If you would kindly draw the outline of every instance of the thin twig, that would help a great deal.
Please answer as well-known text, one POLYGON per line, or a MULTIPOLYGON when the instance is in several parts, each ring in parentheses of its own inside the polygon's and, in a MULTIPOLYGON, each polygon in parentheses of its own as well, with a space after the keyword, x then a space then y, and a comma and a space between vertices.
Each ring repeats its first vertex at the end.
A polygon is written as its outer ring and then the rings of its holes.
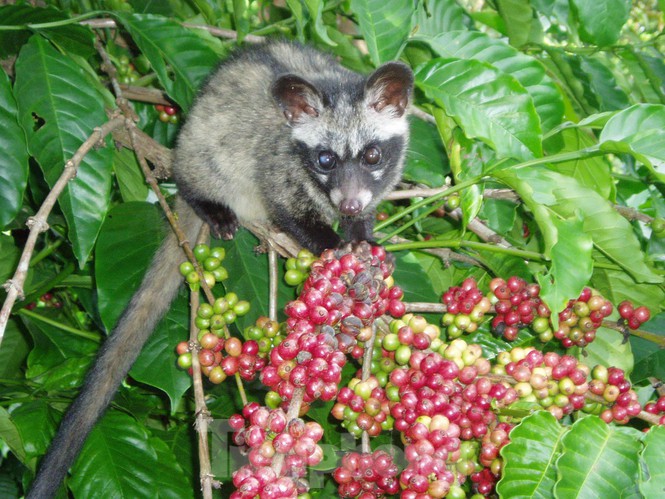
MULTIPOLYGON (((371 327, 371 335, 364 345, 364 349, 363 362, 361 376, 362 381, 367 381, 371 375, 371 367, 374 351, 374 347, 376 336, 376 326, 374 320, 371 327)), ((370 453, 371 449, 369 435, 367 431, 363 430, 361 437, 361 449, 363 453, 370 453)))
POLYGON ((277 307, 279 283, 278 268, 277 253, 273 247, 268 242, 269 281, 269 318, 273 321, 277 321, 277 307))
POLYGON ((75 177, 81 162, 87 153, 102 142, 107 135, 123 125, 124 117, 114 117, 100 127, 96 128, 93 132, 83 143, 72 157, 65 163, 63 171, 44 201, 35 216, 29 218, 27 222, 30 231, 14 275, 3 285, 7 292, 7 296, 0 311, 0 345, 1 345, 12 308, 17 298, 23 299, 24 293, 23 289, 38 236, 49 228, 47 220, 59 196, 66 187, 69 181, 75 177))
MULTIPOLYGON (((438 257, 447 267, 451 261, 456 261, 479 267, 484 267, 483 263, 472 257, 462 253, 455 252, 448 248, 427 248, 418 250, 438 257)), ((401 244, 410 243, 413 241, 397 236, 393 236, 389 242, 393 244, 401 244)))
MULTIPOLYGON (((188 23, 181 23, 182 26, 188 28, 199 29, 207 31, 214 36, 221 38, 236 40, 238 36, 236 31, 231 30, 208 25, 203 25, 188 23)), ((98 18, 94 19, 89 19, 81 21, 80 24, 87 25, 94 29, 114 29, 118 27, 116 21, 111 18, 98 18)), ((244 36, 243 40, 252 43, 258 43, 266 40, 262 37, 249 34, 244 36)))
POLYGON ((189 343, 192 356, 192 373, 196 412, 195 426, 198 436, 199 472, 201 487, 204 499, 212 499, 212 478, 208 440, 208 425, 211 420, 211 416, 206 404, 202 380, 200 364, 198 355, 200 348, 198 341, 198 329, 195 323, 200 300, 198 292, 190 291, 190 339, 189 343))

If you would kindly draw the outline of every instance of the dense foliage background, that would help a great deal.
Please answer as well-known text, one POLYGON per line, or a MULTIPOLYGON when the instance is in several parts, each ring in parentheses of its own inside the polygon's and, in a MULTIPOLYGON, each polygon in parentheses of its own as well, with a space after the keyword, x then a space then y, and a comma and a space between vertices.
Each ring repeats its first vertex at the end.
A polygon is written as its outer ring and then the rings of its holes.
MULTIPOLYGON (((283 36, 311 43, 336 55, 344 65, 364 73, 390 59, 403 59, 415 69, 417 107, 403 186, 422 189, 408 198, 384 203, 376 236, 398 257, 394 280, 404 289, 406 302, 440 302, 442 292, 472 276, 485 291, 491 278, 516 275, 541 285, 543 301, 558 312, 588 284, 616 305, 625 299, 650 308, 652 319, 625 342, 620 332, 602 327, 591 346, 569 351, 588 364, 614 365, 626 370, 643 403, 657 396, 654 381, 665 379, 663 262, 665 258, 665 75, 662 1, 593 0, 469 1, 440 0, 260 1, 171 0, 167 2, 108 0, 20 2, 0 7, 0 226, 0 278, 11 279, 28 234, 25 221, 33 217, 74 153, 116 107, 95 41, 99 39, 115 65, 145 133, 169 148, 201 82, 236 43, 255 43, 255 36, 283 36), (451 253, 428 254, 424 248, 452 249, 451 253), (163 111, 164 95, 176 108, 163 111), (425 191, 451 185, 453 190, 425 191)), ((65 188, 32 257, 22 299, 13 306, 0 347, 0 496, 20 497, 103 340, 131 296, 164 233, 162 215, 131 151, 108 138, 84 157, 76 177, 65 188)), ((190 377, 176 366, 174 346, 188 336, 187 296, 184 290, 141 354, 105 418, 92 433, 67 485, 75 497, 99 497, 96 483, 105 482, 117 497, 190 497, 199 494, 190 377)), ((614 467, 633 470, 640 479, 630 497, 662 492, 663 474, 648 474, 645 463, 665 450, 661 431, 646 445, 638 429, 603 427, 599 420, 573 426, 574 438, 563 438, 565 427, 537 415, 519 436, 532 444, 526 451, 504 454, 510 464, 538 463, 543 456, 562 454, 559 468, 547 461, 530 475, 540 497, 564 492, 567 471, 584 465, 571 460, 576 448, 590 449, 584 436, 606 434, 605 445, 620 440, 630 450, 603 459, 591 476, 573 478, 579 491, 589 478, 611 477, 614 467)), ((252 303, 252 311, 238 321, 238 333, 268 309, 268 265, 266 256, 253 252, 258 240, 243 229, 233 241, 223 243, 229 277, 223 286, 252 303)), ((512 345, 492 335, 486 322, 466 340, 480 343, 488 359, 518 344, 563 351, 556 341, 543 347, 531 330, 523 329, 512 345)), ((207 386, 208 407, 221 420, 241 409, 234 385, 207 386)), ((329 415, 331 404, 319 404, 308 415, 324 425, 324 443, 335 447, 346 441, 329 415)), ((324 473, 311 495, 331 496, 336 489, 324 473)), ((266 391, 257 381, 247 387, 251 399, 261 401, 266 391)), ((280 286, 280 304, 296 296, 293 287, 280 286)), ((160 185, 166 195, 174 194, 174 185, 165 179, 160 185)), ((328 460, 319 469, 329 472, 336 464, 328 460)))

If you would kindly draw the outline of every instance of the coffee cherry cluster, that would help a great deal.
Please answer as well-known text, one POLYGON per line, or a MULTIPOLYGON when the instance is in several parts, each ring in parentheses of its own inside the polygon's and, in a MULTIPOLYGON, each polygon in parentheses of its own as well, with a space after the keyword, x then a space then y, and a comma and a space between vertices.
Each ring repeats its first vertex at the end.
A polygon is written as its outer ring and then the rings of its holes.
POLYGON ((380 386, 376 377, 370 376, 365 382, 359 378, 353 378, 346 387, 340 388, 336 404, 332 407, 331 415, 342 422, 342 426, 356 438, 360 438, 363 431, 367 432, 370 437, 378 436, 382 430, 392 430, 393 419, 390 415, 390 408, 388 399, 385 392, 380 386))
POLYGON ((292 257, 287 259, 285 264, 286 270, 284 277, 285 282, 290 286, 297 286, 303 283, 309 274, 309 268, 316 258, 311 252, 305 249, 301 249, 296 258, 292 257))
POLYGON ((496 385, 484 377, 490 370, 489 361, 481 356, 482 352, 478 345, 468 345, 462 340, 458 339, 442 348, 443 355, 437 352, 414 352, 409 363, 409 368, 394 369, 390 376, 390 382, 386 388, 386 393, 391 403, 391 414, 395 419, 394 427, 399 431, 405 431, 420 416, 433 416, 437 414, 443 414, 452 422, 460 426, 463 439, 478 438, 483 436, 488 424, 495 418, 489 406, 493 399, 497 405, 509 405, 517 398, 513 390, 501 384, 496 385))
POLYGON ((665 425, 665 396, 660 396, 656 401, 648 402, 644 407, 644 411, 650 414, 652 414, 660 417, 659 422, 660 425, 665 425))
MULTIPOLYGON (((227 377, 239 373, 242 378, 249 381, 255 378, 257 373, 265 366, 266 360, 258 355, 258 345, 254 340, 249 340, 243 343, 237 338, 233 337, 226 339, 206 331, 199 339, 198 357, 202 372, 214 384, 222 383, 227 377)), ((192 351, 189 342, 182 342, 177 345, 176 350, 179 355, 177 363, 182 369, 190 369, 192 364, 192 351)))
POLYGON ((444 293, 442 297, 442 302, 447 306, 447 311, 444 315, 442 321, 443 325, 447 327, 447 335, 449 339, 454 339, 460 337, 464 332, 468 333, 472 333, 476 331, 485 314, 490 310, 491 306, 490 300, 484 296, 477 286, 475 279, 467 277, 461 286, 454 286, 444 293))
POLYGON ((257 342, 259 351, 259 356, 266 358, 272 349, 280 344, 284 338, 283 332, 278 322, 270 320, 268 317, 262 316, 255 321, 255 324, 247 327, 244 332, 244 337, 248 340, 252 340, 257 342))
POLYGON ((517 383, 513 386, 521 401, 532 402, 549 411, 558 419, 574 411, 583 409, 586 403, 585 394, 588 390, 587 377, 589 373, 589 368, 570 355, 560 355, 554 352, 549 352, 545 354, 534 348, 522 348, 518 347, 508 352, 501 352, 497 358, 497 364, 493 367, 492 372, 498 374, 505 374, 513 378, 517 383))
POLYGON ((118 75, 118 79, 119 83, 124 84, 131 84, 135 82, 140 76, 135 67, 133 63, 131 63, 129 57, 126 55, 122 55, 118 57, 115 63, 118 75))
MULTIPOLYGON (((225 249, 217 246, 211 249, 208 245, 200 244, 194 247, 193 252, 196 259, 201 268, 204 279, 209 288, 213 288, 215 284, 228 278, 228 271, 221 264, 225 257, 225 249)), ((181 264, 179 269, 181 273, 185 278, 190 287, 194 291, 198 291, 200 284, 200 277, 194 266, 191 262, 187 261, 181 264)))
POLYGON ((402 434, 405 445, 404 451, 408 466, 402 471, 399 480, 402 489, 401 498, 414 499, 421 497, 438 498, 445 497, 449 494, 454 483, 464 481, 463 474, 458 472, 455 465, 461 458, 461 443, 459 437, 459 427, 442 415, 436 415, 432 417, 422 416, 402 434))
POLYGON ((155 105, 155 110, 159 113, 158 118, 161 122, 169 124, 176 124, 179 122, 179 118, 178 114, 179 110, 177 106, 173 105, 166 105, 159 104, 155 105))
POLYGON ((393 302, 401 303, 398 298, 390 298, 402 292, 395 293, 386 281, 394 268, 388 259, 384 248, 362 243, 352 251, 346 250, 326 250, 319 259, 311 264, 310 274, 306 280, 299 298, 287 304, 286 338, 270 353, 268 366, 262 371, 261 381, 279 395, 283 401, 290 401, 296 388, 304 390, 303 400, 307 404, 317 399, 331 400, 337 395, 342 369, 346 362, 346 354, 353 349, 362 328, 371 324, 375 318, 396 307, 393 302))
POLYGON ((320 463, 323 457, 323 450, 318 444, 323 435, 323 428, 316 422, 306 422, 299 418, 287 420, 286 413, 280 408, 270 410, 254 402, 245 406, 241 414, 236 414, 229 419, 229 424, 234 431, 233 442, 247 451, 249 463, 233 473, 232 478, 236 490, 230 497, 235 498, 253 498, 257 496, 271 498, 291 498, 306 492, 309 487, 305 477, 307 467, 315 466, 320 463), (281 465, 277 471, 273 468, 275 459, 281 459, 281 465))
POLYGON ((493 278, 489 285, 491 293, 490 301, 494 303, 496 315, 492 321, 492 328, 495 333, 502 336, 508 341, 515 341, 519 332, 519 328, 530 325, 536 317, 547 318, 551 315, 548 308, 539 297, 540 287, 532 283, 528 284, 521 278, 512 275, 507 281, 501 278, 493 278))
POLYGON ((638 400, 636 392, 632 390, 630 381, 625 378, 624 370, 614 367, 606 367, 598 364, 591 370, 591 380, 589 384, 589 392, 602 398, 597 404, 589 404, 588 411, 596 413, 600 412, 600 418, 609 423, 613 421, 622 424, 627 423, 630 418, 640 414, 641 406, 638 400))
POLYGON ((339 497, 346 498, 362 497, 364 499, 380 498, 398 493, 400 488, 397 476, 399 469, 389 454, 381 449, 371 453, 363 453, 351 452, 344 455, 341 460, 341 465, 333 473, 333 477, 339 485, 338 489, 339 497))
POLYGON ((628 327, 632 329, 637 329, 644 323, 650 319, 650 310, 644 306, 642 306, 635 308, 631 301, 625 300, 619 304, 618 309, 621 318, 628 327))
POLYGON ((230 292, 224 296, 216 299, 213 304, 203 303, 198 308, 195 320, 195 324, 201 332, 199 336, 209 331, 215 335, 220 337, 224 335, 227 326, 235 322, 237 317, 246 315, 249 311, 251 306, 249 302, 244 300, 240 300, 236 293, 230 292))
POLYGON ((502 421, 488 431, 483 438, 478 456, 478 463, 484 467, 480 472, 473 473, 470 477, 475 489, 482 495, 487 496, 493 492, 497 481, 501 474, 503 466, 503 461, 500 455, 500 449, 510 442, 509 435, 514 425, 502 421))
MULTIPOLYGON (((598 294, 594 294, 590 288, 584 288, 577 300, 570 300, 566 308, 559 315, 559 329, 553 333, 554 338, 559 339, 564 347, 569 348, 573 346, 585 347, 595 339, 597 329, 602 325, 602 320, 612 313, 613 307, 611 303, 598 294)), ((538 328, 534 322, 534 329, 538 328)))
POLYGON ((440 338, 440 329, 435 325, 430 323, 422 316, 411 314, 405 314, 399 319, 392 320, 390 324, 390 332, 381 338, 381 346, 386 352, 386 357, 391 359, 398 365, 402 366, 408 364, 413 351, 436 350, 442 346, 443 342, 440 338))
POLYGON ((50 292, 46 292, 37 301, 33 302, 27 304, 25 308, 28 310, 33 310, 36 308, 53 308, 58 309, 62 308, 62 303, 59 298, 50 292))

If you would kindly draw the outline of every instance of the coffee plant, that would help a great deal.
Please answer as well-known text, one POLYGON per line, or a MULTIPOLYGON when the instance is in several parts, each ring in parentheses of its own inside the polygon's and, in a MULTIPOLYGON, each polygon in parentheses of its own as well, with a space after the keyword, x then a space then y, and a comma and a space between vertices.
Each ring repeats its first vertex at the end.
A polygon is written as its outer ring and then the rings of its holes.
POLYGON ((335 55, 347 67, 366 74, 383 62, 400 58, 414 69, 415 85, 408 156, 402 184, 377 210, 374 242, 328 249, 320 255, 287 247, 281 260, 271 264, 260 239, 243 227, 231 241, 201 240, 181 259, 182 290, 149 340, 105 415, 92 432, 63 486, 63 497, 167 497, 298 498, 663 497, 665 478, 661 462, 665 446, 665 271, 665 75, 663 2, 610 0, 556 2, 356 0, 337 2, 49 0, 0 5, 0 240, 3 307, 0 322, 0 496, 23 497, 68 405, 72 402, 103 341, 138 286, 165 233, 164 210, 176 189, 169 177, 171 147, 202 81, 235 46, 277 36, 307 42, 335 55))

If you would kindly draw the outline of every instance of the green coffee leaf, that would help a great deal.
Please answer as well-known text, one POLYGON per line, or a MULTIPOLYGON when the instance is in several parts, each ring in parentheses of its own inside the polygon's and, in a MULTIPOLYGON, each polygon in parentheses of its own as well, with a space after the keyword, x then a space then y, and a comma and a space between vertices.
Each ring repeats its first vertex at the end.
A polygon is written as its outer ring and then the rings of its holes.
POLYGON ((519 498, 551 498, 557 477, 556 461, 559 456, 561 441, 566 432, 565 428, 561 426, 554 416, 547 411, 540 411, 523 419, 521 423, 510 432, 510 442, 502 448, 501 455, 506 462, 502 473, 503 477, 497 485, 497 491, 502 497, 519 498))
POLYGON ((562 440, 562 454, 557 463, 559 479, 554 488, 555 495, 559 497, 608 497, 636 498, 641 497, 637 489, 639 466, 638 454, 641 447, 639 431, 635 429, 609 426, 596 416, 589 416, 575 422, 562 440), (604 463, 600 467, 597 463, 604 463))
POLYGON ((472 28, 473 22, 465 10, 454 0, 434 0, 432 1, 419 3, 415 15, 415 34, 419 37, 433 37, 439 34, 455 30, 463 30, 472 28))
POLYGON ((527 159, 542 155, 540 122, 531 98, 521 84, 513 78, 484 63, 474 60, 436 59, 416 70, 416 83, 421 90, 460 125, 469 138, 478 138, 494 148, 500 157, 512 157, 518 159, 527 159))
POLYGON ((155 470, 160 468, 158 454, 150 442, 150 435, 143 426, 138 424, 132 417, 111 409, 92 430, 72 469, 72 475, 68 483, 76 498, 123 497, 159 497, 157 483, 154 479, 155 470))
POLYGON ((522 0, 501 0, 497 3, 499 14, 504 22, 511 45, 515 47, 520 47, 526 43, 531 39, 531 31, 534 26, 533 22, 534 14, 530 2, 525 2, 522 0))
POLYGON ((539 115, 543 131, 547 131, 560 123, 563 115, 563 100, 560 92, 555 83, 547 74, 541 63, 500 40, 495 39, 483 33, 475 31, 451 31, 430 36, 417 35, 416 39, 424 41, 441 57, 448 58, 470 59, 488 63, 506 75, 510 75, 519 81, 532 98, 536 111, 539 115))
MULTIPOLYGON (((62 55, 47 40, 35 34, 22 49, 16 62, 16 79, 14 91, 18 105, 19 119, 27 136, 30 153, 39 162, 47 182, 51 188, 63 172, 65 164, 95 129, 107 121, 104 105, 105 96, 99 93, 97 88, 89 84, 89 75, 69 58, 62 55)), ((79 167, 75 178, 71 180, 59 198, 59 204, 67 220, 69 228, 68 236, 81 267, 85 264, 92 250, 104 216, 108 208, 112 181, 111 170, 111 150, 105 146, 88 152, 79 167)))
POLYGON ((19 433, 26 459, 30 459, 45 453, 57 427, 59 418, 57 413, 43 400, 36 400, 22 404, 11 411, 11 419, 19 433))
POLYGON ((665 469, 662 465, 662 460, 665 453, 665 427, 661 426, 652 426, 644 438, 644 448, 641 455, 645 466, 641 469, 642 475, 642 479, 640 483, 640 491, 644 497, 657 497, 662 496, 665 492, 665 469))
POLYGON ((189 306, 184 291, 173 303, 168 313, 160 322, 142 349, 141 353, 129 372, 131 377, 141 382, 159 389, 168 395, 172 410, 176 408, 182 396, 191 386, 191 378, 187 372, 178 368, 176 364, 177 356, 175 350, 175 345, 189 338, 189 306))
POLYGON ((5 5, 0 7, 0 19, 4 26, 19 26, 34 25, 22 30, 17 30, 0 31, 0 59, 15 55, 28 40, 33 33, 38 33, 48 39, 61 50, 87 58, 93 55, 96 51, 94 47, 94 36, 91 29, 74 21, 58 26, 51 26, 43 28, 34 27, 35 25, 68 20, 69 16, 53 7, 37 8, 27 5, 5 5))
POLYGON ((118 205, 109 212, 101 230, 95 254, 95 278, 97 286, 99 312, 107 331, 111 330, 124 310, 134 292, 138 289, 144 274, 161 242, 165 229, 163 220, 157 207, 148 203, 132 202, 118 205))
POLYGON ((657 104, 636 104, 614 115, 607 123, 600 134, 599 141, 601 150, 620 153, 629 153, 646 165, 660 182, 665 182, 665 106, 657 104))
POLYGON ((534 212, 546 243, 545 253, 549 255, 553 246, 559 237, 569 237, 555 233, 555 227, 548 218, 554 215, 565 219, 580 215, 583 219, 583 231, 591 237, 595 247, 610 258, 638 281, 657 283, 662 282, 662 278, 647 265, 645 256, 629 222, 615 211, 607 201, 603 199, 594 191, 582 187, 573 179, 543 168, 524 167, 507 169, 495 172, 496 177, 517 191, 523 201, 534 212), (544 211, 551 211, 553 215, 549 215, 544 211))
POLYGON ((19 211, 21 207, 28 176, 28 161, 29 157, 25 135, 18 122, 18 114, 17 105, 12 92, 11 84, 8 77, 4 71, 0 69, 0 128, 3 132, 0 136, 0 148, 3 152, 0 156, 0 169, 3 173, 0 177, 0 227, 4 227, 12 221, 19 211))
POLYGON ((200 85, 219 61, 217 56, 204 38, 198 36, 195 30, 185 28, 173 20, 149 14, 131 14, 114 12, 118 19, 127 30, 143 54, 147 57, 161 84, 172 99, 173 98, 183 111, 187 112, 200 85))
POLYGON ((351 0, 351 9, 356 15, 361 33, 366 43, 371 59, 375 66, 396 59, 401 52, 411 29, 414 10, 414 2, 407 0, 351 0))
POLYGON ((405 180, 424 184, 430 187, 438 187, 444 184, 446 175, 450 173, 447 157, 441 143, 440 137, 435 126, 413 116, 410 120, 410 137, 404 174, 405 180))
POLYGON ((600 46, 605 46, 613 44, 618 40, 621 29, 628 19, 632 2, 629 0, 572 0, 570 2, 572 9, 576 14, 580 37, 583 42, 600 46))

